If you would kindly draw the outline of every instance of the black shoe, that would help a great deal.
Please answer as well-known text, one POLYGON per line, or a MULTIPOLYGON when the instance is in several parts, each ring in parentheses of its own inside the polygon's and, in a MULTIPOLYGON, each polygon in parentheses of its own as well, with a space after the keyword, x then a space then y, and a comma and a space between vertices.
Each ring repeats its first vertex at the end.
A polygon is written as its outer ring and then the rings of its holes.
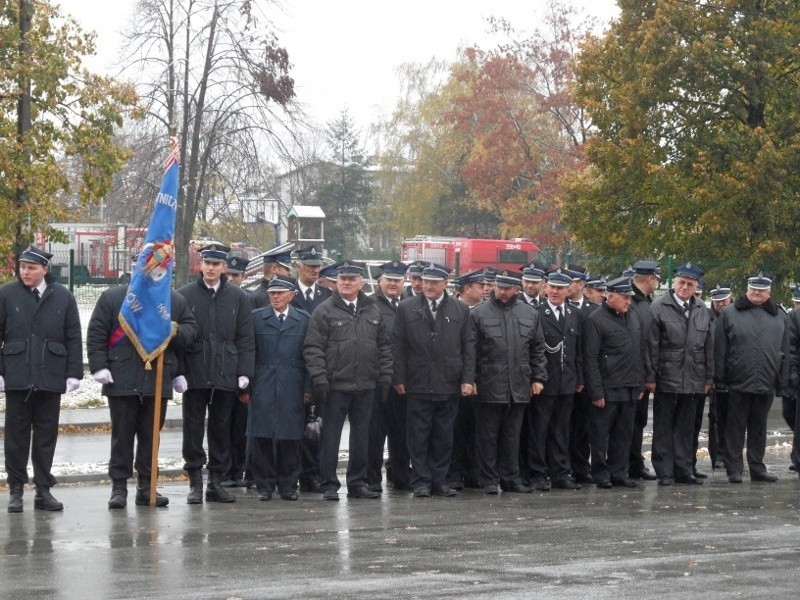
POLYGON ((283 500, 292 501, 297 501, 298 499, 298 493, 295 491, 291 491, 289 492, 281 493, 280 495, 283 500))
POLYGON ((499 493, 498 486, 494 484, 490 484, 483 487, 483 493, 487 495, 496 495, 499 493))
POLYGON ((327 501, 339 501, 339 495, 337 490, 330 489, 325 491, 323 495, 323 499, 327 501))
POLYGON ((532 481, 530 485, 532 492, 533 490, 537 491, 546 492, 551 490, 551 483, 546 479, 537 479, 532 481))
POLYGON ((683 477, 676 477, 674 482, 678 484, 691 485, 702 485, 703 481, 693 476, 687 476, 683 477))
POLYGON ((653 472, 646 468, 644 468, 639 471, 629 474, 629 479, 639 479, 649 481, 653 481, 657 480, 657 476, 653 472))
POLYGON ((383 491, 382 485, 379 483, 375 484, 367 484, 367 486, 366 486, 370 491, 378 493, 382 493, 383 491))
POLYGON ((578 483, 585 484, 593 484, 595 479, 589 474, 576 474, 573 479, 578 483))
POLYGON ((741 474, 736 474, 732 475, 728 475, 728 479, 729 483, 738 484, 742 483, 742 478, 741 474))
POLYGON ((661 486, 671 486, 673 482, 672 478, 670 477, 660 477, 658 480, 658 485, 661 486))
POLYGON ((300 482, 300 492, 323 493, 320 482, 311 480, 313 481, 300 482))
POLYGON ((232 503, 236 501, 236 496, 231 493, 225 488, 221 486, 220 476, 214 473, 210 473, 209 478, 209 482, 206 489, 205 496, 206 502, 232 503))
POLYGON ((421 486, 413 489, 413 497, 418 498, 427 498, 431 496, 431 490, 427 487, 421 486))
POLYGON ((231 488, 238 487, 237 482, 234 480, 229 478, 221 481, 220 484, 223 487, 227 488, 231 488))
POLYGON ((561 480, 555 482, 552 487, 558 489, 575 490, 579 490, 583 487, 568 477, 567 479, 561 480))
POLYGON ((778 481, 778 476, 766 472, 761 473, 751 474, 751 481, 762 482, 767 482, 772 483, 778 481))
POLYGON ((259 493, 259 501, 270 501, 272 498, 272 492, 270 491, 262 491, 260 492, 259 493))
POLYGON ((63 504, 55 499, 50 492, 50 487, 37 485, 36 488, 36 494, 34 498, 34 508, 36 509, 56 512, 58 511, 62 511, 64 507, 63 504))
POLYGON ((638 487, 638 482, 631 478, 626 479, 622 479, 612 478, 611 481, 612 485, 616 487, 621 487, 634 488, 638 487))
POLYGON ((723 461, 721 460, 716 460, 713 464, 713 469, 718 470, 724 470, 725 466, 723 461))
POLYGON ((127 488, 127 479, 114 479, 112 483, 112 489, 111 496, 108 502, 108 509, 122 509, 126 508, 128 491, 127 488))
POLYGON ((789 471, 796 472, 797 470, 795 465, 794 464, 790 464, 789 469, 789 471))
POLYGON ((190 491, 187 497, 187 504, 203 504, 203 483, 201 470, 197 470, 193 470, 188 472, 189 479, 190 491))
POLYGON ((507 486, 503 484, 502 488, 503 492, 510 493, 531 493, 534 489, 521 483, 514 483, 507 486))
MULTIPOLYGON (((141 479, 138 481, 135 499, 135 506, 150 506, 150 480, 141 479)), ((158 507, 166 507, 169 503, 169 499, 157 492, 155 506, 158 507)))
POLYGON ((695 470, 693 474, 694 477, 698 479, 705 479, 709 476, 705 473, 703 473, 695 470))
POLYGON ((448 486, 453 489, 456 490, 463 490, 464 488, 464 484, 462 481, 458 480, 455 480, 448 482, 448 486))
POLYGON ((596 484, 598 489, 611 489, 613 486, 610 480, 604 479, 600 479, 602 480, 598 480, 596 484))
POLYGON ((8 508, 8 513, 19 513, 23 512, 23 500, 24 484, 20 483, 9 483, 10 498, 8 508))
POLYGON ((356 486, 348 489, 347 496, 348 498, 369 499, 377 499, 381 497, 380 493, 372 491, 366 486, 356 486))
POLYGON ((433 486, 431 490, 432 495, 442 496, 447 497, 454 497, 458 495, 458 492, 454 489, 447 485, 442 485, 440 486, 433 486))

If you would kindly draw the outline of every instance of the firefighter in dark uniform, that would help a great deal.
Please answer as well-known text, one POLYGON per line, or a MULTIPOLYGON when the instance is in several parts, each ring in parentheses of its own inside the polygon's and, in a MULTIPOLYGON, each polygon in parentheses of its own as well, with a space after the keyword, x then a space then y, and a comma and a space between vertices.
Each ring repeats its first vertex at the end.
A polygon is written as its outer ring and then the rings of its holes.
POLYGON ((579 265, 570 265, 569 269, 564 269, 563 272, 571 276, 572 282, 567 293, 567 304, 579 309, 583 309, 588 301, 584 297, 585 286, 588 275, 586 268, 579 265))
POLYGON ((324 501, 338 501, 340 482, 336 474, 341 434, 345 418, 349 420, 350 425, 347 488, 348 498, 377 499, 382 495, 367 488, 369 423, 374 401, 375 388, 391 382, 391 337, 385 326, 375 300, 362 292, 364 265, 346 260, 339 267, 337 291, 317 308, 311 317, 302 352, 312 381, 315 400, 322 403, 322 428, 320 446, 320 469, 324 501))
POLYGON ((534 307, 534 308, 539 306, 541 299, 540 293, 544 282, 545 272, 543 268, 536 263, 532 263, 522 268, 522 290, 520 294, 520 300, 534 307))
POLYGON ((467 306, 447 295, 446 288, 450 268, 430 263, 422 272, 422 295, 401 301, 395 318, 393 357, 395 391, 400 395, 407 395, 407 441, 412 466, 411 485, 415 498, 428 497, 432 494, 450 497, 458 494, 446 483, 453 443, 453 429, 460 397, 474 394, 474 368, 475 346, 474 331, 467 306))
POLYGON ((631 442, 636 404, 643 395, 645 380, 641 325, 635 312, 630 308, 633 291, 629 278, 622 277, 607 282, 607 297, 605 303, 583 320, 584 360, 584 381, 593 405, 592 450, 592 477, 599 488, 606 489, 614 486, 637 487, 637 481, 628 477, 631 442))
POLYGON ((2 346, 0 357, 0 391, 5 391, 6 399, 4 444, 7 478, 10 495, 8 512, 23 512, 23 485, 28 482, 27 464, 30 455, 32 460, 36 492, 33 508, 51 511, 63 511, 63 504, 52 496, 50 489, 56 482, 51 470, 58 434, 61 394, 78 389, 83 374, 81 328, 76 301, 72 294, 49 273, 51 254, 30 245, 19 257, 19 278, 0 286, 0 342, 2 346))
MULTIPOLYGON (((636 314, 643 330, 647 326, 652 298, 652 294, 659 288, 661 272, 659 262, 652 260, 639 260, 632 267, 633 273, 631 280, 634 295, 632 301, 631 308, 636 314)), ((629 476, 634 479, 651 480, 656 480, 657 476, 645 466, 645 460, 642 453, 643 433, 648 421, 649 399, 649 392, 645 392, 644 396, 636 406, 633 435, 629 462, 630 468, 629 476)))
MULTIPOLYGON (((248 456, 246 431, 248 411, 248 403, 238 401, 235 405, 231 425, 231 471, 224 475, 221 483, 222 487, 246 487, 249 480, 248 456)), ((246 258, 229 255, 226 260, 227 265, 226 272, 228 284, 241 288, 251 298, 251 293, 241 287, 246 275, 246 271, 250 261, 246 258)))
MULTIPOLYGON (((459 403, 457 416, 454 424, 453 441, 453 446, 447 480, 450 487, 458 491, 465 487, 481 489, 477 460, 475 452, 475 415, 474 396, 463 397, 459 403)), ((454 282, 461 291, 458 300, 467 305, 470 311, 483 302, 484 270, 475 270, 460 277, 454 282)))
MULTIPOLYGON (((333 294, 329 288, 319 285, 319 279, 322 263, 322 251, 313 246, 298 250, 295 265, 298 276, 295 289, 295 294, 291 302, 292 306, 304 311, 310 315, 326 300, 333 294)), ((300 490, 304 492, 320 492, 319 452, 320 452, 319 442, 304 436, 301 442, 301 456, 302 472, 300 476, 300 490)), ((316 416, 316 408, 312 403, 306 407, 306 420, 313 420, 316 416)))
POLYGON ((268 285, 273 276, 278 275, 284 277, 290 277, 291 273, 291 250, 294 243, 285 243, 264 253, 263 258, 263 278, 256 289, 253 291, 251 299, 253 308, 259 308, 269 305, 268 289, 268 285))
POLYGON ((423 270, 427 263, 418 260, 408 266, 407 272, 406 274, 409 281, 409 284, 405 286, 403 297, 408 298, 419 296, 422 292, 422 280, 421 275, 423 270))
MULTIPOLYGON (((88 325, 86 345, 90 371, 94 379, 103 385, 102 392, 108 399, 112 430, 108 473, 112 481, 112 491, 108 506, 111 510, 125 508, 127 504, 127 480, 132 476, 135 465, 138 480, 135 501, 136 506, 149 506, 155 394, 155 369, 147 370, 130 339, 123 331, 119 322, 119 314, 128 290, 127 286, 115 286, 103 292, 97 302, 88 325), (134 444, 136 440, 136 450, 134 463, 134 444)), ((162 388, 163 399, 159 425, 163 427, 168 399, 172 397, 171 381, 180 374, 176 352, 190 347, 197 333, 196 321, 184 297, 175 291, 171 291, 171 318, 178 330, 164 353, 164 381, 168 383, 162 388)), ((157 494, 156 506, 167 506, 168 498, 157 494)))
POLYGON ((192 346, 183 353, 185 379, 180 376, 176 379, 176 387, 186 390, 183 396, 183 455, 190 485, 190 492, 187 498, 188 504, 200 504, 203 500, 203 487, 201 471, 207 459, 203 446, 205 417, 208 409, 208 461, 209 481, 205 497, 208 502, 234 502, 236 497, 221 485, 222 478, 231 471, 231 421, 241 393, 248 389, 254 370, 254 335, 252 323, 250 298, 243 290, 228 283, 224 272, 228 250, 226 246, 213 244, 201 249, 201 274, 196 281, 187 284, 178 290, 186 299, 197 321, 198 333, 192 346))
POLYGON ((580 489, 581 485, 572 480, 569 451, 570 423, 575 393, 583 390, 583 369, 581 341, 582 319, 579 309, 567 304, 568 289, 573 285, 571 276, 559 270, 547 275, 548 291, 547 300, 538 307, 539 322, 543 333, 547 372, 547 380, 541 393, 531 399, 529 413, 533 444, 529 445, 528 464, 531 475, 530 483, 535 490, 546 491, 553 487, 561 489, 580 489))
MULTIPOLYGON (((709 454, 713 470, 724 469, 725 435, 725 429, 727 421, 728 393, 724 385, 715 383, 711 394, 709 412, 709 454)), ((731 284, 723 282, 714 286, 710 291, 712 318, 712 331, 716 326, 716 322, 723 309, 733 302, 731 284)))
MULTIPOLYGON (((594 483, 591 473, 590 454, 592 404, 585 388, 575 394, 570 424, 570 461, 573 479, 580 484, 590 484, 594 483)), ((583 292, 585 300, 580 310, 580 318, 584 319, 601 305, 605 298, 606 281, 601 275, 588 275, 583 292)))
POLYGON ((319 276, 317 280, 317 286, 328 289, 332 291, 336 289, 337 272, 340 265, 340 263, 335 263, 320 269, 319 276))
POLYGON ((530 493, 531 489, 523 483, 520 473, 519 440, 526 407, 542 390, 547 378, 545 347, 539 315, 534 308, 519 300, 518 293, 521 281, 515 273, 504 270, 496 273, 494 295, 470 312, 470 318, 475 327, 476 345, 476 379, 478 398, 475 404, 475 440, 480 483, 485 494, 496 495, 501 487, 504 492, 530 493))
MULTIPOLYGON (((384 445, 388 443, 388 460, 386 464, 387 481, 395 490, 404 490, 409 488, 410 476, 410 462, 406 440, 406 398, 398 395, 391 385, 379 385, 376 389, 376 396, 370 420, 368 479, 368 487, 373 491, 382 492, 382 471, 384 460, 384 445)), ((396 260, 380 265, 379 288, 373 295, 382 316, 387 332, 393 332, 395 314, 403 292, 403 281, 408 267, 402 262, 396 260)))

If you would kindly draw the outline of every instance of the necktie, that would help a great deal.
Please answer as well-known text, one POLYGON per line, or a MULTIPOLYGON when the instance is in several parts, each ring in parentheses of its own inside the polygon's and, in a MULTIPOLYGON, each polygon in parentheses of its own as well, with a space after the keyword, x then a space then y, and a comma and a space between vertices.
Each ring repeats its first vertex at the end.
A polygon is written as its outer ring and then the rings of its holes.
POLYGON ((532 298, 530 301, 530 305, 536 307, 538 306, 538 302, 537 298, 532 298))
POLYGON ((305 298, 308 303, 312 302, 313 294, 313 293, 311 288, 307 288, 305 294, 305 298))
POLYGON ((579 301, 570 300, 569 303, 571 305, 575 307, 579 307, 580 303, 579 301))
POLYGON ((397 309, 398 305, 398 301, 397 299, 393 299, 392 298, 391 303, 392 308, 397 309))
POLYGON ((432 313, 435 313, 437 310, 437 304, 435 300, 431 302, 431 304, 430 309, 432 313))
POLYGON ((561 321, 562 315, 562 306, 559 305, 556 309, 556 317, 559 322, 561 321))
POLYGON ((285 319, 285 315, 283 314, 279 314, 278 316, 279 322, 282 329, 285 319))
POLYGON ((40 293, 38 288, 33 288, 32 292, 37 303, 39 302, 40 298, 40 293))
POLYGON ((355 303, 348 303, 348 305, 352 314, 356 314, 356 307, 355 303))

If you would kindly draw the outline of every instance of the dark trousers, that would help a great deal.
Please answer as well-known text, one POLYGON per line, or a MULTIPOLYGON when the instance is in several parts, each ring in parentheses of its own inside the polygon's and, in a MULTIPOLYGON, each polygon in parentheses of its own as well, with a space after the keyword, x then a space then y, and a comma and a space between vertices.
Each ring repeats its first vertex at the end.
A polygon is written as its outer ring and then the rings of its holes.
POLYGON ((642 451, 643 441, 643 433, 648 421, 649 402, 650 394, 646 392, 643 398, 636 403, 634 417, 634 421, 629 459, 629 468, 631 477, 636 476, 646 468, 645 461, 642 451))
POLYGON ((793 431, 795 430, 796 414, 796 401, 794 397, 784 396, 786 397, 782 397, 782 416, 788 427, 793 431))
POLYGON ((756 394, 731 390, 729 394, 725 457, 727 476, 741 476, 743 469, 742 450, 745 444, 745 435, 747 444, 746 448, 747 460, 751 476, 766 473, 767 469, 763 461, 765 452, 767 433, 767 418, 774 398, 774 394, 756 394))
POLYGON ((411 463, 411 476, 410 485, 413 490, 420 487, 446 486, 453 441, 453 428, 460 400, 458 396, 443 396, 419 394, 407 394, 407 442, 411 463))
POLYGON ((267 491, 272 492, 276 489, 282 494, 287 494, 296 490, 301 471, 300 456, 300 440, 287 440, 258 437, 250 438, 252 453, 252 473, 258 491, 263 492, 267 491))
POLYGON ((570 422, 570 435, 569 446, 570 464, 573 474, 577 476, 585 476, 590 474, 590 458, 591 402, 585 390, 575 394, 570 422))
POLYGON ((472 399, 462 398, 459 402, 458 409, 454 424, 453 445, 450 464, 447 477, 448 482, 461 483, 465 485, 474 487, 479 485, 478 469, 476 451, 475 430, 475 404, 472 399))
POLYGON ((795 422, 793 433, 793 446, 791 454, 791 460, 799 474, 800 472, 800 410, 797 410, 797 404, 800 404, 800 399, 796 399, 795 422))
MULTIPOLYGON (((112 428, 111 435, 111 449, 108 473, 111 479, 129 479, 132 475, 134 466, 140 478, 149 480, 151 476, 151 466, 153 443, 153 422, 155 403, 153 396, 109 396, 108 401, 112 428), (136 444, 135 461, 134 463, 134 440, 136 444)), ((166 401, 162 398, 159 429, 163 428, 167 405, 166 401)))
POLYGON ((705 407, 706 401, 705 395, 698 395, 696 403, 696 407, 695 418, 693 426, 693 438, 692 469, 693 473, 697 471, 696 467, 697 463, 697 454, 699 447, 699 437, 702 426, 703 415, 705 407))
POLYGON ((728 402, 728 392, 713 390, 711 396, 709 414, 709 454, 713 467, 719 460, 724 462, 725 442, 725 432, 727 424, 728 402))
POLYGON ((380 485, 382 481, 382 472, 384 457, 384 448, 388 441, 389 456, 386 464, 387 480, 397 489, 405 489, 409 487, 410 473, 410 463, 405 436, 405 398, 402 399, 403 406, 401 410, 394 406, 400 398, 394 389, 378 388, 376 392, 376 399, 370 418, 368 472, 368 483, 372 485, 380 485), (402 413, 403 421, 397 421, 402 413))
POLYGON ((685 478, 693 475, 693 439, 698 401, 705 398, 700 394, 683 394, 656 392, 654 396, 653 409, 654 413, 653 428, 652 463, 658 477, 674 477, 685 478))
POLYGON ((227 475, 223 474, 223 478, 227 478, 237 481, 243 479, 246 468, 247 454, 247 438, 246 433, 249 405, 239 401, 234 405, 231 423, 231 466, 230 471, 227 475))
POLYGON ((522 483, 519 466, 519 443, 522 425, 525 413, 525 404, 506 404, 482 402, 475 402, 475 440, 479 482, 482 487, 499 484, 507 489, 517 486, 522 483))
POLYGON ((183 447, 184 469, 188 471, 200 470, 206 463, 206 454, 203 447, 203 443, 206 408, 208 411, 207 433, 208 437, 208 471, 223 478, 231 469, 231 424, 235 407, 239 402, 236 392, 205 389, 191 389, 184 393, 182 405, 183 425, 183 447))
MULTIPOLYGON (((301 471, 300 482, 302 488, 310 488, 315 487, 321 482, 320 467, 320 441, 304 437, 301 441, 301 471)), ((306 410, 307 420, 309 417, 311 407, 307 405, 306 410)))
MULTIPOLYGON (((595 481, 612 480, 622 480, 628 478, 630 452, 637 402, 638 390, 633 388, 620 388, 606 391, 605 405, 602 409, 593 404, 592 452, 592 475, 595 481)), ((639 403, 645 403, 644 397, 639 403)))
POLYGON ((340 482, 337 476, 338 454, 344 421, 348 418, 350 427, 349 440, 349 456, 346 477, 346 481, 348 489, 367 485, 367 464, 370 415, 374 404, 374 389, 354 392, 331 391, 322 408, 322 427, 320 445, 320 472, 322 479, 321 485, 323 491, 340 489, 340 482))
POLYGON ((28 483, 27 463, 30 456, 32 461, 35 484, 48 487, 55 485, 56 481, 51 472, 52 465, 58 434, 61 395, 55 392, 27 391, 6 391, 6 402, 4 444, 5 464, 8 483, 28 483))
POLYGON ((532 442, 528 446, 528 460, 530 472, 530 481, 542 480, 549 474, 553 482, 561 482, 568 478, 570 471, 569 444, 570 424, 574 394, 562 395, 532 396, 528 415, 532 432, 532 442))

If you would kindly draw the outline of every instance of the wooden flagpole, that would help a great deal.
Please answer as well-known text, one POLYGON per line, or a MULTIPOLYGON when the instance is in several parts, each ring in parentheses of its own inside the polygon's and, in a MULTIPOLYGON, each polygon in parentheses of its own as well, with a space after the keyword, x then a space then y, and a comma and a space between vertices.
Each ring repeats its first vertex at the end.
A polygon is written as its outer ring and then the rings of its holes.
POLYGON ((163 375, 164 355, 162 351, 157 358, 156 371, 154 405, 151 468, 149 505, 152 507, 156 506, 158 473, 158 460, 160 441, 161 417, 163 375))

